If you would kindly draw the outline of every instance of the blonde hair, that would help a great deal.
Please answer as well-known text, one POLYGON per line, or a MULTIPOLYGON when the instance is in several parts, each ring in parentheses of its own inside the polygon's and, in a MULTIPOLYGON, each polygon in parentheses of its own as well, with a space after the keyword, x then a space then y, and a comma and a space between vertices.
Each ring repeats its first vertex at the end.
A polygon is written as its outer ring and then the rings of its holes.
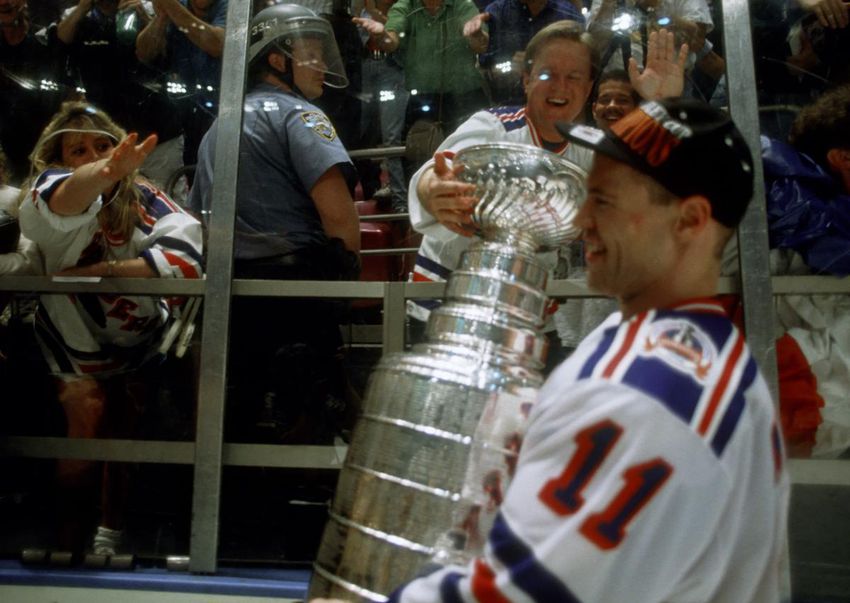
MULTIPOLYGON (((67 130, 108 134, 116 145, 127 136, 126 131, 114 122, 106 113, 89 103, 74 101, 70 101, 63 104, 42 132, 30 156, 30 176, 22 191, 28 191, 34 186, 37 176, 49 168, 65 167, 62 160, 62 142, 67 130)), ((98 221, 105 233, 123 240, 129 239, 138 220, 140 195, 134 183, 138 175, 135 171, 122 178, 117 184, 117 188, 111 199, 105 200, 102 208, 98 213, 98 221)))
POLYGON ((594 42, 592 35, 584 30, 583 26, 575 21, 561 20, 548 25, 535 34, 526 46, 523 69, 526 74, 530 73, 534 62, 546 46, 553 40, 566 40, 576 42, 587 47, 590 55, 590 62, 591 80, 595 79, 599 69, 599 51, 594 42))

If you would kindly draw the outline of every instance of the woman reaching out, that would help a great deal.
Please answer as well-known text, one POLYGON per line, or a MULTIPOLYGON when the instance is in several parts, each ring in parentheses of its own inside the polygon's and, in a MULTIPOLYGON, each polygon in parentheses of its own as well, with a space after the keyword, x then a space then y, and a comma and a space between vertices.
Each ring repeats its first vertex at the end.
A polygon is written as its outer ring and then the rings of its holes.
MULTIPOLYGON (((138 175, 137 169, 157 144, 154 134, 139 143, 136 134, 127 134, 103 112, 87 103, 65 103, 43 132, 31 156, 31 180, 22 189, 20 220, 22 232, 40 247, 46 273, 60 276, 198 278, 202 276, 202 232, 200 223, 173 203, 166 195, 138 175)), ((36 336, 51 372, 57 379, 59 400, 67 418, 69 438, 130 437, 144 380, 139 373, 154 355, 173 309, 165 298, 81 292, 83 293, 42 295, 35 319, 36 336)), ((113 465, 105 463, 102 486, 102 515, 93 546, 94 553, 113 554, 121 536, 123 503, 126 493, 126 476, 113 465)), ((59 484, 65 488, 60 506, 66 516, 63 545, 80 546, 73 534, 66 531, 84 514, 86 485, 96 478, 94 462, 63 460, 58 463, 59 484)))

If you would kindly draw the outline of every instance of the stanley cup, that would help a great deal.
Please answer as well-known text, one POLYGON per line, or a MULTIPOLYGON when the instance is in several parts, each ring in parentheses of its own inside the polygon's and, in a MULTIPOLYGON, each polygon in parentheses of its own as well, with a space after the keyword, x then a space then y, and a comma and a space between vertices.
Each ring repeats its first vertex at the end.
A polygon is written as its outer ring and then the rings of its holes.
POLYGON ((586 172, 559 156, 525 145, 503 143, 469 147, 457 153, 453 164, 463 166, 458 178, 476 185, 477 204, 472 216, 480 239, 471 245, 447 283, 445 303, 431 312, 426 331, 426 342, 415 346, 411 352, 385 355, 369 379, 363 409, 352 438, 318 554, 309 596, 384 601, 397 586, 417 575, 428 563, 464 563, 481 552, 489 527, 511 477, 527 417, 541 382, 547 342, 541 331, 548 300, 545 294, 547 271, 537 259, 537 252, 556 249, 574 240, 578 233, 572 222, 585 191, 586 172))

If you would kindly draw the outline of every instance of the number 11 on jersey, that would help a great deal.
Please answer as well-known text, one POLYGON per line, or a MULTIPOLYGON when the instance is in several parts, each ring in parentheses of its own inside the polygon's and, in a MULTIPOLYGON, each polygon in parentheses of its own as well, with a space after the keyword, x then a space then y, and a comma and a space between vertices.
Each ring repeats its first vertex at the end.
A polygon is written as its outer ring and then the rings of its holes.
MULTIPOLYGON (((673 472, 672 466, 661 457, 628 467, 622 474, 624 485, 603 511, 589 515, 580 527, 580 532, 600 549, 607 550, 615 548, 625 539, 627 526, 660 489, 673 472)), ((615 447, 623 432, 623 427, 607 418, 584 429, 575 436, 576 449, 563 471, 559 476, 548 481, 539 493, 539 499, 558 515, 567 516, 578 512, 585 502, 582 494, 606 458, 615 447)))

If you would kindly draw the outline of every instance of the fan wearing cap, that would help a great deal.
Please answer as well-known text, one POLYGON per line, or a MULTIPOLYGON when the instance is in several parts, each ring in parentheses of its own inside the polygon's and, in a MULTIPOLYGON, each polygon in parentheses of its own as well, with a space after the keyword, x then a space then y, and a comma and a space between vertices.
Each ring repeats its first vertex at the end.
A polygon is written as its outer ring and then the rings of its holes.
MULTIPOLYGON (((249 91, 245 97, 236 206, 234 268, 236 277, 291 280, 356 280, 359 274, 360 222, 351 196, 356 178, 354 167, 331 121, 323 111, 310 102, 321 96, 325 86, 344 88, 348 82, 330 24, 306 7, 294 4, 278 4, 257 12, 251 23, 249 54, 249 91)), ((280 347, 284 343, 315 343, 326 370, 331 365, 341 342, 334 312, 337 304, 303 300, 243 298, 234 301, 234 344, 241 352, 232 359, 231 376, 243 380, 261 399, 274 388, 262 374, 272 357, 283 358, 280 347)), ((206 217, 210 214, 218 124, 217 120, 202 141, 194 184, 189 195, 189 206, 206 217)), ((247 412, 247 403, 239 407, 247 412)))
MULTIPOLYGON (((31 178, 22 189, 19 212, 21 232, 38 245, 45 273, 63 277, 133 277, 198 278, 202 276, 202 229, 200 223, 173 203, 166 195, 138 175, 137 170, 157 142, 153 135, 140 142, 136 134, 128 134, 101 111, 88 103, 65 102, 42 133, 31 156, 31 178)), ((158 352, 160 340, 173 309, 167 300, 155 297, 81 292, 73 294, 42 294, 35 317, 35 333, 48 367, 58 383, 58 397, 67 418, 68 437, 128 437, 140 396, 131 395, 128 388, 140 388, 145 379, 141 371, 158 352)), ((125 492, 122 479, 111 479, 121 470, 107 463, 104 468, 104 504, 102 521, 93 548, 95 553, 114 554, 120 535, 125 492)), ((92 481, 93 462, 62 460, 57 467, 60 482, 67 490, 60 513, 68 521, 85 516, 85 499, 78 492, 92 481)), ((61 544, 69 547, 80 546, 73 540, 61 544)), ((69 530, 69 539, 78 536, 69 530)))
POLYGON ((574 220, 584 231, 589 285, 618 299, 621 308, 587 337, 545 383, 532 412, 514 476, 488 538, 484 556, 463 567, 445 567, 398 589, 391 600, 403 603, 426 601, 572 601, 586 603, 673 603, 680 602, 777 603, 780 599, 780 570, 784 552, 789 485, 773 401, 744 339, 715 300, 721 250, 743 215, 752 194, 752 159, 747 146, 730 118, 707 105, 687 99, 646 103, 606 131, 564 124, 563 131, 572 142, 597 151, 588 180, 587 199, 574 220))

